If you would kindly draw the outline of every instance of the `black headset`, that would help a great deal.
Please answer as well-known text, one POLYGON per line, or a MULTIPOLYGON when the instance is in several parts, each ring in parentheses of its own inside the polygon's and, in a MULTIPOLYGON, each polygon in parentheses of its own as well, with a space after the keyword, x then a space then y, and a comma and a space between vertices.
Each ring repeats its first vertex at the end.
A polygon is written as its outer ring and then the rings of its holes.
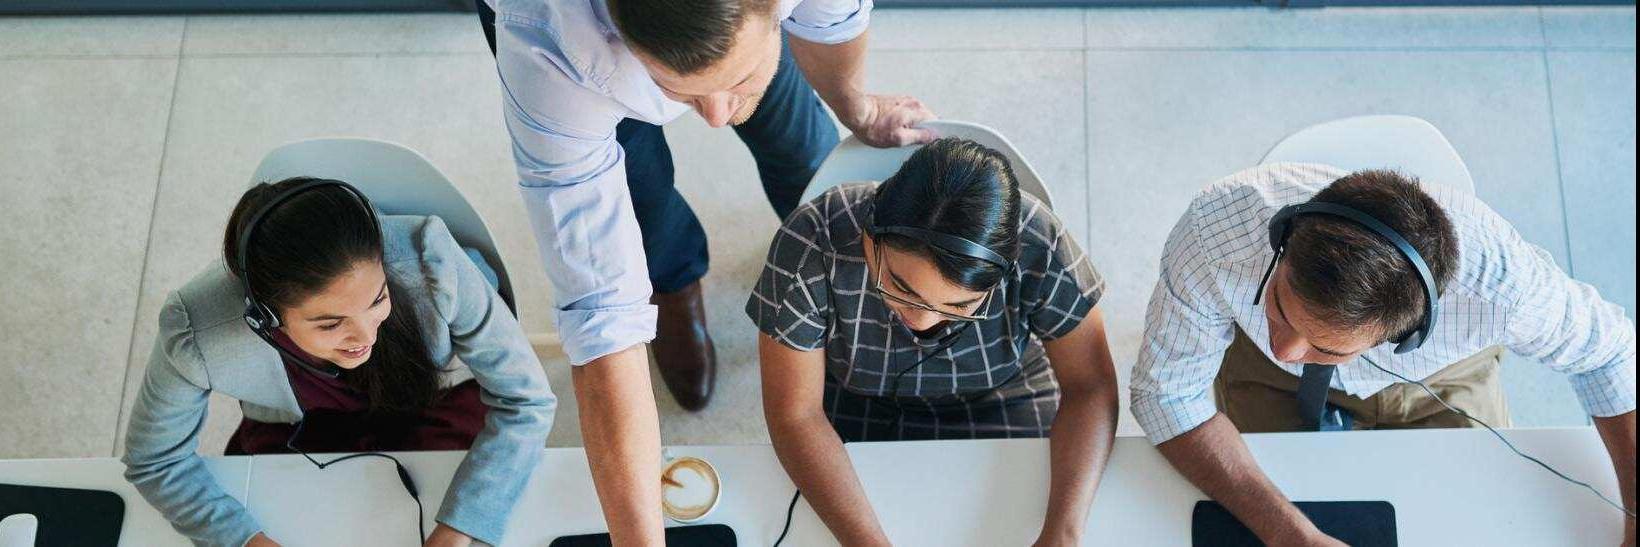
POLYGON ((1411 263, 1425 291, 1424 315, 1420 326, 1391 340, 1397 344, 1393 353, 1404 354, 1419 348, 1428 338, 1435 324, 1438 307, 1438 291, 1434 276, 1422 256, 1410 242, 1389 226, 1368 214, 1340 204, 1314 201, 1286 206, 1278 211, 1268 224, 1270 243, 1275 254, 1261 281, 1254 300, 1255 306, 1259 303, 1277 262, 1283 254, 1287 240, 1290 236, 1293 220, 1301 215, 1324 215, 1342 218, 1363 226, 1388 241, 1411 263))
POLYGON ((935 247, 952 254, 975 259, 992 264, 1006 271, 1011 268, 1013 261, 1004 258, 1001 254, 968 239, 927 229, 904 226, 872 226, 871 234, 892 234, 907 237, 935 247))
MULTIPOLYGON (((287 354, 284 348, 270 339, 268 333, 282 325, 278 313, 257 298, 249 280, 249 253, 250 241, 261 221, 277 207, 295 197, 311 190, 327 187, 337 187, 345 190, 356 199, 362 210, 371 220, 373 228, 379 238, 381 231, 379 221, 367 197, 356 188, 342 181, 326 179, 312 179, 296 185, 277 194, 256 209, 242 226, 237 237, 236 262, 244 294, 245 308, 243 315, 244 321, 251 330, 266 340, 282 354, 287 354)), ((340 370, 320 368, 308 363, 305 359, 291 357, 295 362, 311 371, 334 378, 340 375, 340 370)))
POLYGON ((374 211, 369 201, 359 190, 348 184, 337 180, 314 179, 296 185, 279 193, 255 210, 242 226, 237 239, 236 261, 245 298, 244 320, 251 329, 260 332, 280 327, 282 323, 275 311, 260 302, 255 295, 249 280, 249 267, 248 263, 250 240, 263 218, 285 202, 301 194, 314 189, 332 186, 344 189, 357 200, 361 208, 371 220, 376 234, 382 233, 374 211))

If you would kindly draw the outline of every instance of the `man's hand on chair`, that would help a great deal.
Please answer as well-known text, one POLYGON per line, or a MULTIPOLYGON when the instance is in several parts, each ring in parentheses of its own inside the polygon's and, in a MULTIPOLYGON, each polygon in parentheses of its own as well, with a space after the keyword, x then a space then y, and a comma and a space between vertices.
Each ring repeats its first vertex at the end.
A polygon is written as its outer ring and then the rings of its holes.
POLYGON ((936 119, 935 115, 916 98, 904 96, 858 94, 846 101, 847 106, 838 112, 839 118, 862 142, 874 147, 885 148, 927 143, 939 137, 931 130, 914 127, 925 121, 936 119))

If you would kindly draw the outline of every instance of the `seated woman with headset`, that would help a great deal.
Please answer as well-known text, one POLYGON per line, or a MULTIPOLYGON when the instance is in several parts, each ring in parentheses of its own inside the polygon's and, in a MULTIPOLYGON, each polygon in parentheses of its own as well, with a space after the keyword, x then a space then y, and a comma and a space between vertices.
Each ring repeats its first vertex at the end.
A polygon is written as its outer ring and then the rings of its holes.
POLYGON ((882 440, 1050 437, 1052 487, 1039 545, 1076 544, 1097 482, 1109 455, 1117 420, 1117 384, 1097 302, 1104 287, 1101 278, 1054 214, 1036 198, 1021 193, 1008 161, 999 153, 970 141, 946 138, 916 151, 896 173, 881 184, 852 184, 831 189, 789 216, 775 237, 746 311, 758 327, 764 410, 774 447, 785 469, 836 538, 845 545, 888 544, 841 443, 882 440))
MULTIPOLYGON (((127 479, 181 532, 200 545, 275 545, 244 507, 215 483, 196 451, 211 391, 237 398, 246 417, 228 444, 228 454, 469 449, 444 499, 427 545, 466 545, 473 539, 499 544, 511 508, 541 456, 556 402, 537 357, 507 306, 437 217, 379 216, 355 188, 335 180, 296 178, 253 187, 243 195, 229 219, 221 263, 214 263, 169 296, 161 312, 159 332, 129 424, 124 457, 127 479)), ((409 475, 399 466, 407 492, 421 504, 409 475)), ((322 468, 337 462, 309 458, 322 468)))

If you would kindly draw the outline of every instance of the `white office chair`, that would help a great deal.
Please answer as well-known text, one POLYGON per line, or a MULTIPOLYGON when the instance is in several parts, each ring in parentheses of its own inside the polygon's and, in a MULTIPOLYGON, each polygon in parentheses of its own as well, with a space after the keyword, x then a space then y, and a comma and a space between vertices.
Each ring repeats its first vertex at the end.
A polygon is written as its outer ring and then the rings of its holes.
MULTIPOLYGON (((883 149, 868 146, 852 135, 844 139, 831 151, 818 170, 804 193, 800 203, 807 203, 831 188, 843 183, 884 180, 897 171, 901 165, 920 145, 883 149)), ((1009 160, 1021 190, 1030 193, 1052 209, 1052 198, 1038 174, 1007 139, 991 128, 973 123, 941 120, 926 122, 921 127, 932 129, 941 137, 958 137, 968 139, 999 152, 1009 160)))
POLYGON ((1416 177, 1424 183, 1449 185, 1474 194, 1474 182, 1467 167, 1450 143, 1439 130, 1423 119, 1401 115, 1368 115, 1341 119, 1312 126, 1292 134, 1275 145, 1259 163, 1294 162, 1321 163, 1352 171, 1373 168, 1391 168, 1416 177))
POLYGON ((340 180, 355 186, 369 198, 373 206, 382 214, 433 215, 443 220, 460 246, 476 251, 497 276, 497 291, 516 316, 517 311, 510 280, 487 225, 457 188, 420 153, 398 144, 374 139, 338 137, 301 140, 280 146, 266 155, 253 174, 251 183, 274 182, 298 175, 340 180))

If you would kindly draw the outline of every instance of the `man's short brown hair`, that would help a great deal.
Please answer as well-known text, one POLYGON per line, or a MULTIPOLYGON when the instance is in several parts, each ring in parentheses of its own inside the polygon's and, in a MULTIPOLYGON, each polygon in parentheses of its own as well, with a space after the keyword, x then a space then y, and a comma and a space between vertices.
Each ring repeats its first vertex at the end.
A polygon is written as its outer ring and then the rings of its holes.
POLYGON ((612 18, 629 46, 634 47, 678 74, 686 75, 695 73, 712 65, 726 56, 733 45, 737 33, 748 18, 771 16, 775 0, 609 0, 609 6, 612 18))
MULTIPOLYGON (((1391 341, 1418 328, 1423 322, 1425 293, 1417 271, 1393 244, 1366 227, 1346 219, 1324 215, 1305 215, 1294 218, 1285 253, 1289 283, 1309 311, 1333 328, 1343 330, 1368 329, 1391 341)), ((1419 188, 1416 179, 1392 171, 1365 170, 1337 179, 1310 200, 1344 205, 1370 215, 1402 235, 1419 252, 1435 279, 1437 292, 1443 291, 1453 276, 1459 262, 1458 241, 1452 224, 1437 202, 1419 188)))

